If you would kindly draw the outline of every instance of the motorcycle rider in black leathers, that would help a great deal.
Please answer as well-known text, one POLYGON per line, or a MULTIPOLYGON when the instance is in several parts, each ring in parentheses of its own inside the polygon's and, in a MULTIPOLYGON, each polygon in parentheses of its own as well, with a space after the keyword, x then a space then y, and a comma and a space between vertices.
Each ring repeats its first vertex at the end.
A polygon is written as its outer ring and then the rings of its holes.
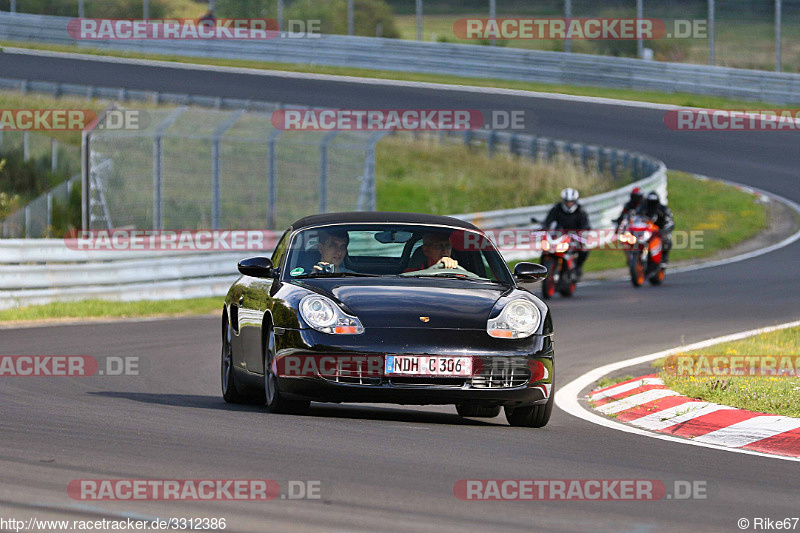
MULTIPOLYGON (((572 188, 565 188, 561 193, 561 201, 553 206, 549 212, 543 224, 543 228, 548 229, 552 228, 555 221, 555 228, 565 230, 589 230, 590 228, 588 216, 578 203, 579 194, 578 191, 572 188)), ((576 274, 579 281, 582 276, 582 266, 586 260, 589 254, 584 248, 577 252, 576 267, 576 274)))
POLYGON ((669 260, 669 255, 672 245, 672 231, 674 227, 674 222, 671 210, 665 205, 661 204, 657 192, 649 192, 644 202, 637 211, 637 214, 645 216, 651 220, 660 230, 663 243, 663 249, 661 265, 663 269, 667 264, 669 260))

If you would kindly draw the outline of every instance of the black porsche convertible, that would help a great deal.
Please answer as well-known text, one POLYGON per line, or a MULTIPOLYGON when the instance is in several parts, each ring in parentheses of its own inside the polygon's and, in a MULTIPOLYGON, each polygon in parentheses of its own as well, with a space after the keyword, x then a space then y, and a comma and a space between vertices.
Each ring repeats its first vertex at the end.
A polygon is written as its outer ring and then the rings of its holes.
POLYGON ((462 417, 495 417, 503 407, 508 421, 512 426, 541 427, 549 421, 554 399, 554 351, 552 321, 548 307, 520 284, 540 280, 547 274, 541 265, 519 262, 512 273, 491 241, 474 225, 451 217, 389 212, 352 212, 308 216, 293 223, 280 238, 270 258, 256 257, 240 261, 238 267, 242 275, 229 289, 222 314, 221 391, 226 402, 266 402, 268 410, 278 413, 303 413, 312 402, 370 402, 404 404, 454 404, 462 417))

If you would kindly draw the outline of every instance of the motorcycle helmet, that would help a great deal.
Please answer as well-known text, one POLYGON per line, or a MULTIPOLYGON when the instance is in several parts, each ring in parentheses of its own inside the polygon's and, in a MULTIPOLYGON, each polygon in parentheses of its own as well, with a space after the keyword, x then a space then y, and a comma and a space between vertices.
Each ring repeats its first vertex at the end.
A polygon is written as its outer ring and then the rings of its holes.
POLYGON ((577 201, 579 197, 579 194, 577 190, 572 188, 566 188, 561 191, 561 198, 562 200, 561 205, 563 210, 568 213, 573 213, 577 210, 578 206, 577 201))
POLYGON ((647 196, 645 202, 645 211, 648 216, 652 216, 656 214, 657 209, 660 204, 660 200, 658 194, 655 192, 650 192, 647 196))
POLYGON ((640 188, 636 187, 631 191, 630 196, 630 202, 633 207, 637 207, 643 199, 643 194, 640 188))

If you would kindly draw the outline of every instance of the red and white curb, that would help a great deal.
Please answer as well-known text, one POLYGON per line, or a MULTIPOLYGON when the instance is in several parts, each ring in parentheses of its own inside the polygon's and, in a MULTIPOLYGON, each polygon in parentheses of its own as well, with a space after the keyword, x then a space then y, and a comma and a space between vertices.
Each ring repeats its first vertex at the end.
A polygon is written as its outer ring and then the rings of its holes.
POLYGON ((598 380, 613 372, 676 354, 800 325, 800 320, 788 323, 732 334, 603 366, 588 372, 562 387, 556 392, 555 403, 560 409, 574 416, 595 424, 627 433, 694 446, 790 461, 800 461, 800 453, 787 453, 800 449, 800 419, 755 413, 685 398, 666 388, 658 377, 646 376, 593 392, 591 398, 599 410, 593 410, 582 403, 582 399, 590 399, 582 393, 596 384, 598 380), (775 444, 790 438, 793 444, 780 447, 784 452, 776 452, 775 444), (616 418, 609 417, 608 414, 616 414, 616 418))
POLYGON ((695 441, 792 457, 800 457, 800 418, 763 414, 684 397, 666 387, 661 379, 655 375, 647 375, 590 392, 589 399, 596 411, 608 415, 614 415, 617 420, 653 431, 691 439, 695 441))

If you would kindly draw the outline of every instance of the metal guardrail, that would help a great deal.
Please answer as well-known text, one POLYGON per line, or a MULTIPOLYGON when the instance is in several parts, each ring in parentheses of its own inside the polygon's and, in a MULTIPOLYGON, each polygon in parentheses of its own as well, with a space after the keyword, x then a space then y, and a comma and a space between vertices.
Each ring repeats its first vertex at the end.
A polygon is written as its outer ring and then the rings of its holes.
POLYGON ((432 43, 380 38, 322 35, 317 38, 279 38, 255 41, 231 40, 130 40, 76 41, 67 34, 67 24, 72 18, 1 12, 0 17, 0 40, 29 41, 165 55, 242 59, 442 74, 461 76, 671 92, 683 92, 791 104, 800 103, 800 75, 712 66, 659 62, 572 53, 538 51, 464 44, 432 43))

